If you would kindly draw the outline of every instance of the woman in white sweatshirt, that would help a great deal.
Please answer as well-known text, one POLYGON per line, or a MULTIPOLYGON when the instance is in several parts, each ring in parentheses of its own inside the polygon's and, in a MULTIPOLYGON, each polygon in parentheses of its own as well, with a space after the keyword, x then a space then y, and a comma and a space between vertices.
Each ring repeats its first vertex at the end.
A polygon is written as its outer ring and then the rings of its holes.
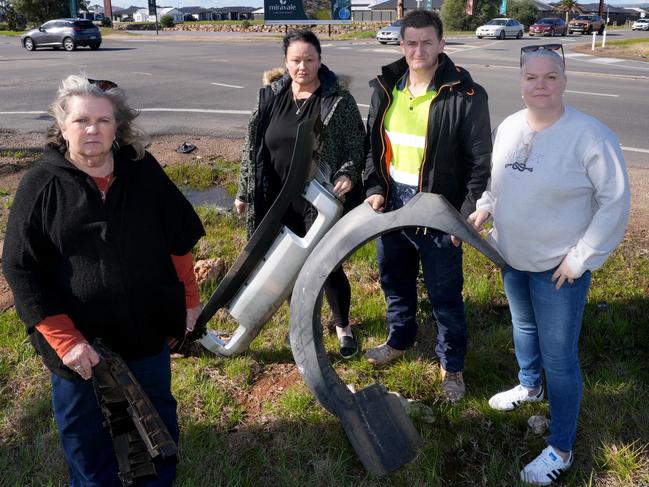
POLYGON ((609 129, 597 120, 562 103, 567 81, 564 60, 556 51, 563 47, 559 44, 524 46, 521 53, 521 92, 526 108, 510 116, 498 127, 493 149, 491 189, 483 194, 469 220, 479 231, 490 217, 494 219, 488 238, 508 264, 503 270, 502 277, 512 316, 514 344, 519 368, 519 385, 492 397, 488 403, 496 410, 509 410, 526 401, 541 401, 545 395, 541 376, 544 371, 551 418, 548 447, 521 471, 521 480, 534 485, 548 485, 573 463, 572 447, 575 440, 582 386, 578 350, 578 343, 583 313, 590 282, 590 272, 600 267, 622 239, 626 227, 630 202, 627 174, 619 141, 609 129))

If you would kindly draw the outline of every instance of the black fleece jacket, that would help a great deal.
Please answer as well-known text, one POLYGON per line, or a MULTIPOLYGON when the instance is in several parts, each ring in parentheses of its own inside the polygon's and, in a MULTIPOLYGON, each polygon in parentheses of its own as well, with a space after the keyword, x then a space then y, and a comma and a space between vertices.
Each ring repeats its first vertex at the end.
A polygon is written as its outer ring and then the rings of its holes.
POLYGON ((63 377, 74 379, 79 378, 65 366, 35 326, 46 317, 66 313, 89 342, 100 336, 111 349, 129 360, 159 353, 166 337, 183 338, 185 323, 184 287, 177 277, 170 255, 183 255, 190 251, 204 232, 201 222, 190 204, 166 175, 156 160, 148 152, 143 159, 135 161, 133 148, 127 147, 115 153, 114 181, 104 203, 91 177, 71 164, 57 151, 48 149, 42 162, 27 173, 21 181, 10 212, 3 252, 3 271, 14 294, 17 312, 26 325, 34 346, 48 368, 63 377))
MULTIPOLYGON (((481 86, 474 82, 467 71, 456 65, 442 52, 433 80, 437 93, 430 106, 424 158, 419 174, 419 191, 441 194, 466 217, 475 209, 475 203, 486 187, 490 174, 490 161, 492 146, 487 94, 481 86)), ((380 194, 386 197, 390 187, 389 163, 386 159, 386 146, 384 128, 385 115, 392 101, 392 90, 408 69, 405 57, 382 68, 382 74, 370 81, 372 94, 367 123, 367 133, 369 149, 364 176, 366 195, 380 194)))

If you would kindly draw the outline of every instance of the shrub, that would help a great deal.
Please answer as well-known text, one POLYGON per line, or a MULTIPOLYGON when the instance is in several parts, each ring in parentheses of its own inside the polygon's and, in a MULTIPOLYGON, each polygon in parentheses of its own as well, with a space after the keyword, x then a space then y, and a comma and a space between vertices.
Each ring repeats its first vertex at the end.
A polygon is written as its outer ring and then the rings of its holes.
POLYGON ((160 25, 164 28, 173 27, 174 25, 174 20, 172 16, 168 15, 163 15, 160 19, 160 25))
POLYGON ((241 23, 241 27, 244 29, 248 29, 252 24, 251 23, 248 19, 244 19, 241 23))

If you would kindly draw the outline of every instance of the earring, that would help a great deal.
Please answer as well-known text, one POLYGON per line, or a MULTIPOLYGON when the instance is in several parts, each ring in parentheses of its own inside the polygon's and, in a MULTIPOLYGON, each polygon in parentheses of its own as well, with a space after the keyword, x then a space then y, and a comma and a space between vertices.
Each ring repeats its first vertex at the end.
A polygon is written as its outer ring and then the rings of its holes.
POLYGON ((112 145, 113 149, 117 151, 118 150, 120 149, 120 146, 117 140, 117 138, 115 135, 112 145))

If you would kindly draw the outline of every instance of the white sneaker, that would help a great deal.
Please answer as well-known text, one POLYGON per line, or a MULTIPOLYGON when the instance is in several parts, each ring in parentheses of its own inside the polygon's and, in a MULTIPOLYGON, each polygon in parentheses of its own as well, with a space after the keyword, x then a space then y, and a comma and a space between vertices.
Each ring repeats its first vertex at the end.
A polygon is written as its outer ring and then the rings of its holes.
POLYGON ((547 446, 534 460, 524 467, 520 474, 520 479, 524 482, 529 484, 545 486, 550 485, 553 481, 557 480, 559 476, 571 466, 573 462, 573 455, 571 451, 568 460, 564 462, 551 446, 547 446))
POLYGON ((542 384, 539 388, 538 393, 529 396, 529 390, 520 384, 512 389, 496 394, 489 399, 489 406, 493 409, 503 411, 507 411, 512 410, 524 402, 538 402, 544 399, 544 390, 542 384))

